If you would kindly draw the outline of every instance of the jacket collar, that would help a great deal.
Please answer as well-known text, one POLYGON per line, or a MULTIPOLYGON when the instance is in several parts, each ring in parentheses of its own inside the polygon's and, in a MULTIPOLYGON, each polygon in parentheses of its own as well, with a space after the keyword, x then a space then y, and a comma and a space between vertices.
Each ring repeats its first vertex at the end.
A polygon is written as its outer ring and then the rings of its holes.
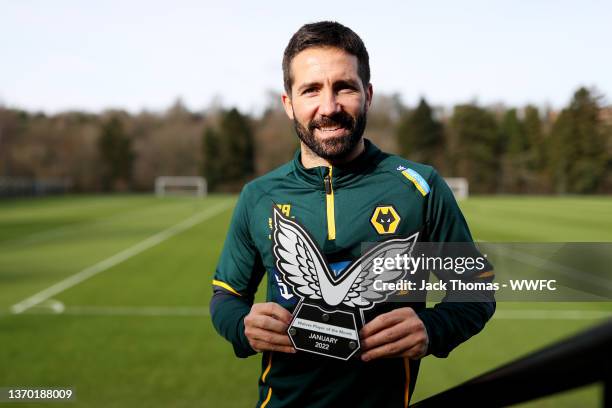
MULTIPOLYGON (((348 185, 371 171, 382 159, 382 152, 370 141, 364 138, 364 150, 360 155, 350 162, 340 167, 335 166, 331 167, 333 188, 337 188, 348 185)), ((294 170, 297 177, 306 183, 319 190, 325 190, 324 178, 330 173, 330 166, 320 166, 307 169, 303 165, 301 161, 301 151, 299 148, 294 155, 293 164, 294 170)))

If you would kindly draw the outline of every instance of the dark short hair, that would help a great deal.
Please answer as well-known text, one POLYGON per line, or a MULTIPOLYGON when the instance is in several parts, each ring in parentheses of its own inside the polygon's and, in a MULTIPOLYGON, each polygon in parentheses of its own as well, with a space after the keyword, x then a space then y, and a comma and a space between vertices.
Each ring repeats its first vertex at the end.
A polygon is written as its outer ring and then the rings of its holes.
POLYGON ((282 66, 285 91, 290 95, 293 82, 291 75, 290 66, 293 59, 296 55, 307 48, 318 47, 332 47, 337 48, 357 57, 358 63, 358 74, 363 84, 364 88, 369 84, 370 80, 369 56, 366 48, 360 37, 353 31, 349 28, 337 22, 329 21, 322 21, 303 25, 291 38, 284 52, 282 66))

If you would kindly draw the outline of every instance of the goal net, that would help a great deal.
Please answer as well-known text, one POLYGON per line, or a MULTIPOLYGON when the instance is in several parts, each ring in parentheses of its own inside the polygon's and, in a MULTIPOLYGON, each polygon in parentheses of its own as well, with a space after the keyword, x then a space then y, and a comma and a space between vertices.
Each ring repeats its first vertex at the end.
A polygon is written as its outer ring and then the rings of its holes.
POLYGON ((454 195, 457 200, 462 200, 467 198, 469 193, 469 187, 467 179, 462 177, 453 177, 449 178, 445 178, 445 181, 452 191, 454 195))
POLYGON ((174 176, 162 176, 155 179, 155 192, 156 196, 161 197, 172 195, 193 195, 199 197, 204 197, 207 193, 207 186, 206 181, 203 177, 189 176, 176 177, 174 176))

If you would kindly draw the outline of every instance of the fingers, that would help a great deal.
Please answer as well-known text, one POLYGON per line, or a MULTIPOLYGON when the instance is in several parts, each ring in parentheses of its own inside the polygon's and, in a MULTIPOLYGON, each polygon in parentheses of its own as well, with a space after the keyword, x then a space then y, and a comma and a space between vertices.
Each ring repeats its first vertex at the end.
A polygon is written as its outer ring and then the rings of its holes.
POLYGON ((291 346, 284 346, 278 345, 262 342, 254 341, 249 343, 253 349, 258 352, 269 351, 273 351, 293 354, 297 351, 291 346))
POLYGON ((418 341, 415 334, 402 338, 398 340, 375 347, 362 354, 361 359, 364 361, 370 361, 378 358, 389 357, 407 356, 407 352, 417 345, 418 341))
POLYGON ((282 334, 267 330, 245 325, 245 334, 252 348, 257 352, 266 351, 279 351, 287 353, 294 353, 296 352, 287 334, 282 334))
POLYGON ((427 342, 423 342, 417 341, 417 344, 407 350, 404 354, 405 356, 410 358, 411 359, 420 359, 424 357, 427 353, 428 344, 427 342))
POLYGON ((267 331, 259 329, 253 329, 250 337, 255 341, 266 343, 274 345, 285 346, 293 346, 288 336, 267 331))
POLYGON ((268 302, 253 305, 249 314, 244 319, 244 332, 252 348, 256 351, 278 351, 288 353, 296 353, 286 332, 292 316, 288 311, 276 303, 268 302))
POLYGON ((363 353, 361 357, 363 361, 367 361, 378 358, 385 357, 390 357, 405 356, 416 359, 423 357, 427 353, 428 341, 427 333, 424 324, 412 308, 400 308, 378 316, 365 326, 360 333, 361 337, 361 346, 363 353))
POLYGON ((410 326, 408 322, 404 321, 375 333, 361 340, 361 349, 365 351, 385 344, 394 342, 410 334, 410 326))
POLYGON ((257 314, 261 314, 273 317, 288 324, 291 322, 292 316, 290 312, 278 304, 273 302, 254 304, 250 312, 256 312, 257 314))
POLYGON ((360 334, 362 338, 365 338, 384 329, 395 325, 411 317, 416 315, 412 308, 405 307, 407 308, 396 309, 378 316, 368 323, 361 329, 360 334))
POLYGON ((288 324, 282 321, 277 320, 272 317, 264 315, 253 315, 245 317, 245 326, 267 330, 278 333, 286 333, 288 328, 288 324))

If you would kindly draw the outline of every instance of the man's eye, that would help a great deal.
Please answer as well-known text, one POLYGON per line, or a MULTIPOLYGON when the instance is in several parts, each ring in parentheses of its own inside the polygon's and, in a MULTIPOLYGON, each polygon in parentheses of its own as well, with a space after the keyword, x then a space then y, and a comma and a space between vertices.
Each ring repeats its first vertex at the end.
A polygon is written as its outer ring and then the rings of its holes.
POLYGON ((352 87, 348 86, 346 86, 341 88, 340 88, 338 92, 341 93, 351 93, 356 91, 356 89, 352 87))
POLYGON ((308 88, 303 91, 303 94, 310 94, 316 92, 316 88, 308 88))

